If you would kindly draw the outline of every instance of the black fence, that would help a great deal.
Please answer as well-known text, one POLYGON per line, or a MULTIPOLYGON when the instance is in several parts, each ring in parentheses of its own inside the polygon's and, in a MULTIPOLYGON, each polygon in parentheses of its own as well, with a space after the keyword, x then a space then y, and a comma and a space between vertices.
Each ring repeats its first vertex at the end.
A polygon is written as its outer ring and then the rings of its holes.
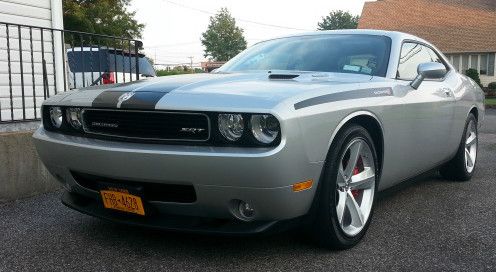
POLYGON ((140 62, 144 57, 138 53, 142 46, 141 41, 119 37, 33 26, 5 23, 0 22, 0 123, 5 123, 40 120, 40 104, 52 95, 74 88, 80 88, 95 85, 134 81, 140 79, 140 62))

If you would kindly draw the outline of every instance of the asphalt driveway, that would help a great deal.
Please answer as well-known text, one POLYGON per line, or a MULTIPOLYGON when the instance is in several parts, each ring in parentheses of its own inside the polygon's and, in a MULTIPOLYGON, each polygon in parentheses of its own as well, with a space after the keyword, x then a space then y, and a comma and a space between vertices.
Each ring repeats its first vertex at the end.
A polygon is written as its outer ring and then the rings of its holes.
POLYGON ((461 183, 444 181, 434 173, 384 196, 378 202, 374 219, 367 235, 361 244, 348 251, 335 252, 317 248, 300 238, 296 231, 268 237, 251 237, 239 238, 170 233, 117 225, 89 217, 64 207, 59 200, 60 191, 15 202, 0 205, 0 271, 65 271, 69 270, 88 271, 261 271, 430 271, 496 271, 496 111, 490 110, 484 127, 480 132, 480 145, 477 172, 471 182, 461 183))

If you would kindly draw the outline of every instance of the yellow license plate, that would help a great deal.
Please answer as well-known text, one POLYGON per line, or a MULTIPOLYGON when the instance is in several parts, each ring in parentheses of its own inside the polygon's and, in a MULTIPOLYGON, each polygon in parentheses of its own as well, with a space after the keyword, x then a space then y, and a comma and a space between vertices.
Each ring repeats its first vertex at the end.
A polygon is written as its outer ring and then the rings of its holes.
POLYGON ((132 213, 144 216, 145 213, 142 201, 140 197, 130 194, 126 192, 120 192, 109 190, 101 190, 100 192, 103 202, 105 208, 117 210, 125 212, 132 213))

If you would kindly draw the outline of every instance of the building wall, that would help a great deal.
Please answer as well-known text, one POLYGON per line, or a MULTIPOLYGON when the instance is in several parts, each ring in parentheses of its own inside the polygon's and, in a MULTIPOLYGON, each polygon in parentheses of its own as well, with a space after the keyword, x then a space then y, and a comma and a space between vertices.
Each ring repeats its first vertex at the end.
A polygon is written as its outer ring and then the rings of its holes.
POLYGON ((487 87, 489 83, 496 82, 496 76, 489 76, 481 75, 480 77, 482 85, 485 87, 487 87))
MULTIPOLYGON (((17 25, 9 25, 8 30, 6 25, 2 23, 27 25, 41 27, 63 29, 62 15, 62 0, 0 0, 0 121, 20 120, 24 118, 29 119, 39 116, 39 106, 44 99, 42 53, 41 30, 32 28, 31 34, 28 28, 20 27, 20 33, 17 25), (21 79, 21 68, 20 59, 22 55, 23 77, 21 79), (8 61, 9 56, 7 48, 10 48, 10 68, 8 61), (31 40, 32 36, 33 54, 31 58, 31 40), (21 83, 22 79, 24 82, 24 91, 21 83), (21 110, 25 104, 26 111, 21 110), (19 37, 22 43, 19 46, 19 37), (13 117, 10 110, 13 109, 13 117), (9 38, 7 40, 7 30, 9 38)), ((54 38, 50 31, 44 30, 43 35, 43 51, 46 64, 50 94, 55 93, 55 81, 59 87, 63 86, 62 57, 61 38, 55 33, 54 38)))
POLYGON ((51 0, 0 0, 0 21, 3 22, 21 24, 38 26, 45 27, 52 27, 51 4, 51 0))
POLYGON ((54 177, 52 177, 39 158, 35 149, 32 138, 32 131, 14 132, 6 133, 0 132, 0 203, 6 202, 28 197, 42 193, 53 191, 61 187, 54 177))
POLYGON ((492 82, 496 82, 496 74, 495 70, 496 58, 496 53, 457 53, 455 54, 446 54, 447 57, 453 65, 459 72, 464 73, 469 68, 475 69, 479 72, 481 83, 485 86, 492 82))

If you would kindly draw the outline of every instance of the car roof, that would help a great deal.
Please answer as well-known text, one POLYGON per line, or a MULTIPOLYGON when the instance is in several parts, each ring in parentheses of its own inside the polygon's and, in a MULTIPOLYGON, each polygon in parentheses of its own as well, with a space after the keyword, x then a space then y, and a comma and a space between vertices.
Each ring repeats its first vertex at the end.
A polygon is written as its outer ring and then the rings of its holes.
POLYGON ((278 37, 273 39, 268 39, 271 40, 283 38, 298 37, 306 36, 331 35, 369 35, 384 36, 389 37, 393 40, 412 40, 428 44, 430 45, 430 43, 418 37, 411 34, 406 33, 397 31, 392 31, 369 29, 347 29, 343 30, 329 30, 306 32, 300 33, 278 37))
MULTIPOLYGON (((80 46, 76 46, 72 48, 72 47, 67 48, 67 51, 91 51, 96 52, 100 50, 115 50, 112 48, 108 47, 104 47, 88 46, 84 46, 81 48, 80 46)), ((119 50, 118 48, 117 50, 119 50)))
MULTIPOLYGON (((129 52, 129 50, 124 49, 124 50, 116 48, 117 49, 115 49, 111 47, 103 47, 87 46, 83 46, 82 48, 78 46, 79 47, 67 48, 66 50, 68 53, 73 52, 79 52, 83 51, 86 52, 91 52, 95 53, 99 51, 105 51, 105 52, 109 51, 113 53, 114 53, 114 51, 118 54, 130 55, 132 56, 136 55, 135 52, 129 52)), ((138 53, 138 54, 140 58, 145 57, 145 54, 141 53, 138 53)))

